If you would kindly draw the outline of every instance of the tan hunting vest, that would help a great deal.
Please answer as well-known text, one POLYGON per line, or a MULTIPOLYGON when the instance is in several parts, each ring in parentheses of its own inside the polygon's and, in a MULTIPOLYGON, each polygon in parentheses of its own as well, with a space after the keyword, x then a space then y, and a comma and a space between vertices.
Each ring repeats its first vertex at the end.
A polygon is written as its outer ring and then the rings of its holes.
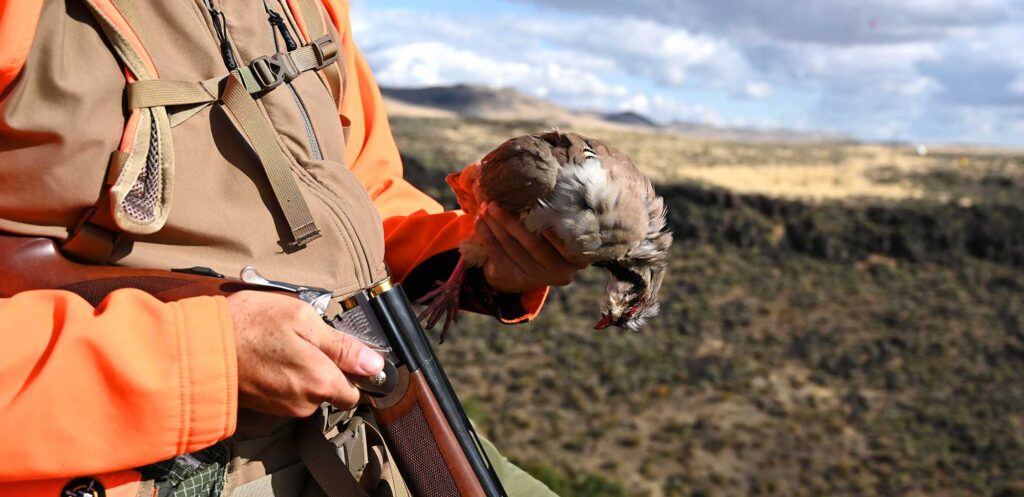
MULTIPOLYGON (((5 185, 0 205, 0 230, 64 240, 92 205, 100 210, 88 224, 121 234, 121 240, 111 257, 95 256, 89 246, 77 257, 140 267, 168 268, 206 266, 230 276, 249 263, 269 278, 329 288, 340 294, 353 292, 385 277, 382 224, 363 187, 344 165, 344 133, 334 95, 345 78, 309 69, 269 90, 243 88, 274 72, 265 59, 249 68, 253 61, 287 50, 280 31, 268 19, 268 8, 282 18, 297 45, 305 44, 285 0, 236 0, 118 1, 156 71, 140 66, 140 78, 183 84, 176 94, 168 84, 138 92, 127 83, 119 39, 126 35, 95 19, 108 14, 94 1, 46 1, 24 70, 5 98, 3 121, 27 134, 15 144, 0 143, 0 184, 5 185), (299 249, 293 229, 306 236, 302 225, 292 226, 257 152, 258 148, 270 150, 286 185, 298 192, 283 199, 292 204, 304 204, 320 236, 299 249), (229 77, 211 10, 222 12, 232 56, 245 72, 238 85, 229 77), (221 102, 156 106, 199 98, 187 93, 206 90, 225 101, 223 86, 244 87, 229 96, 252 103, 231 108, 221 102), (96 204, 109 185, 114 193, 96 204)), ((305 21, 313 37, 339 37, 318 1, 304 0, 295 3, 312 6, 314 19, 305 21)), ((331 64, 336 75, 343 63, 331 64)))
MULTIPOLYGON (((382 224, 364 188, 344 165, 345 135, 336 99, 346 83, 338 45, 340 38, 322 6, 315 0, 46 0, 23 72, 3 96, 2 123, 22 133, 0 138, 0 231, 65 240, 65 252, 85 261, 164 269, 204 266, 231 276, 250 263, 268 278, 332 289, 336 295, 348 294, 386 277, 382 224), (238 68, 229 75, 229 58, 238 68)), ((243 413, 234 441, 227 491, 298 461, 291 437, 293 423, 243 413)))

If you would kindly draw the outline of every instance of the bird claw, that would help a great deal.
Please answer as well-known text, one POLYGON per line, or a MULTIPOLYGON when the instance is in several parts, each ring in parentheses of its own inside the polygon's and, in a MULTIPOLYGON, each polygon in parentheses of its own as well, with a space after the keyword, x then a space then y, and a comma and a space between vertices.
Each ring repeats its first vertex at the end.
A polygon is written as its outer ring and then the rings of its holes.
POLYGON ((416 317, 425 324, 426 329, 432 329, 443 315, 445 319, 439 342, 443 343, 452 324, 456 322, 458 318, 460 297, 464 274, 461 259, 450 277, 446 282, 440 283, 438 287, 416 300, 416 304, 424 304, 428 306, 416 317))

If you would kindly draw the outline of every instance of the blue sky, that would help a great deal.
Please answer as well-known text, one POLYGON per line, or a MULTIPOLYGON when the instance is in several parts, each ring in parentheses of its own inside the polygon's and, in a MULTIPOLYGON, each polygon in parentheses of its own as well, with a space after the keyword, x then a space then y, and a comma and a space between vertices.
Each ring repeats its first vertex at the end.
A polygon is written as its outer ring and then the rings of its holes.
POLYGON ((864 139, 1024 146, 1024 2, 1017 0, 863 0, 855 1, 797 0, 780 1, 758 0, 504 0, 380 1, 352 0, 352 20, 356 38, 382 85, 409 87, 466 83, 512 88, 574 108, 607 111, 634 110, 662 122, 677 120, 721 125, 784 128, 845 134, 864 139))

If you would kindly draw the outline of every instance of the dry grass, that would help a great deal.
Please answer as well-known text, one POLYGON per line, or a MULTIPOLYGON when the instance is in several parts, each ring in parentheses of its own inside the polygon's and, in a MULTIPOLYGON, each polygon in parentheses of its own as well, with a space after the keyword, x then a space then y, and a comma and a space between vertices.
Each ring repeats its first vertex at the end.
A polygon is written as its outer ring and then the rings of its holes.
MULTIPOLYGON (((454 385, 482 428, 506 454, 570 496, 674 497, 752 495, 812 496, 955 495, 1024 495, 1024 380, 1024 270, 1024 157, 1003 151, 940 150, 926 156, 878 145, 713 142, 657 133, 601 129, 583 131, 625 150, 660 183, 677 240, 662 295, 662 314, 640 333, 590 330, 605 277, 599 270, 583 271, 569 289, 554 289, 536 322, 505 328, 482 316, 465 316, 438 350, 454 385)), ((442 175, 476 159, 506 138, 543 129, 539 124, 438 119, 395 119, 393 124, 412 182, 451 203, 442 175)))
MULTIPOLYGON (((991 191, 970 186, 993 179, 1013 182, 1024 180, 1024 152, 959 149, 936 149, 926 156, 919 156, 912 147, 840 143, 780 143, 708 141, 667 132, 643 132, 627 128, 618 129, 599 127, 574 130, 591 137, 607 141, 629 155, 637 165, 659 183, 697 181, 743 193, 755 193, 787 198, 822 200, 875 198, 896 200, 930 198, 941 202, 954 201, 969 205, 985 199, 991 191), (952 178, 952 184, 938 185, 927 180, 934 175, 952 178)), ((393 123, 403 152, 419 159, 427 158, 428 166, 451 170, 478 159, 506 138, 544 130, 543 124, 527 122, 498 122, 465 120, 396 118, 393 123)))

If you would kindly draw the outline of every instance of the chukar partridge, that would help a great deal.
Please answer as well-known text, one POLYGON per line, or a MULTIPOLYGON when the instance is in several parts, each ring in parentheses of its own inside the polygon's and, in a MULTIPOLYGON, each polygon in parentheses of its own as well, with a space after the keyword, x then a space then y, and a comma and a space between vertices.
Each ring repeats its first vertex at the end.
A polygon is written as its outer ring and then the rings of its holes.
MULTIPOLYGON (((455 192, 462 209, 475 216, 488 201, 519 215, 528 230, 539 233, 550 228, 575 259, 608 270, 610 278, 601 306, 602 316, 594 327, 599 330, 611 325, 636 330, 659 311, 657 294, 664 278, 672 236, 666 226, 666 209, 663 199, 655 194, 652 184, 624 154, 600 142, 575 133, 555 131, 518 137, 507 141, 489 153, 478 163, 448 176, 447 181, 455 192)), ((459 261, 450 279, 417 301, 429 304, 419 316, 430 328, 446 315, 442 340, 458 312, 458 302, 466 270, 471 267, 482 267, 489 257, 486 245, 474 235, 461 243, 459 261)))

